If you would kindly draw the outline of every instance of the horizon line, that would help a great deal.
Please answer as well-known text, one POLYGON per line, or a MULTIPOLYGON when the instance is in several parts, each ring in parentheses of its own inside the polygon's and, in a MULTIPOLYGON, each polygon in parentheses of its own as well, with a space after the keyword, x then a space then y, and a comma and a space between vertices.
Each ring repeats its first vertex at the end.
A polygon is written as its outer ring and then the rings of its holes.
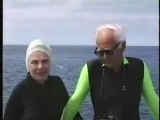
MULTIPOLYGON (((55 45, 60 46, 97 46, 95 45, 90 45, 84 44, 86 45, 82 44, 50 44, 50 46, 55 46, 53 45, 57 46, 55 45)), ((15 46, 13 45, 18 46, 28 46, 28 44, 3 44, 3 46, 6 46, 8 45, 15 46)), ((160 45, 125 45, 128 46, 157 46, 158 47, 160 45)))

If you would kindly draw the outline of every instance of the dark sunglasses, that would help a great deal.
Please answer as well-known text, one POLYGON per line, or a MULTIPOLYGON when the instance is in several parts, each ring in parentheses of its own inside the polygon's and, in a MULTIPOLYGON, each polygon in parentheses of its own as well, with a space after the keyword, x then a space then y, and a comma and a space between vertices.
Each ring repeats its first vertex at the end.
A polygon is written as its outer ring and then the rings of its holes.
POLYGON ((96 46, 96 48, 94 52, 98 57, 103 57, 104 55, 105 54, 109 56, 112 56, 115 50, 118 46, 120 43, 120 42, 116 44, 112 49, 108 49, 108 48, 102 50, 98 50, 96 46))

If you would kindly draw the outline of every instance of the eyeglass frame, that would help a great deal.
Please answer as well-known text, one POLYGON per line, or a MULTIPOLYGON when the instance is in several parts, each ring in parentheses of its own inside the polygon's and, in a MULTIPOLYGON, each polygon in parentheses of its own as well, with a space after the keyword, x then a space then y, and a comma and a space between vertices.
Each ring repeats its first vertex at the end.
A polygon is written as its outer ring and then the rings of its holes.
POLYGON ((106 48, 102 50, 97 51, 97 47, 95 48, 94 53, 95 54, 99 57, 103 57, 104 56, 104 53, 109 56, 111 56, 115 53, 114 52, 121 42, 119 42, 112 48, 108 48, 110 49, 106 48), (102 52, 100 53, 98 54, 98 52, 102 52), (102 53, 103 55, 98 55, 101 54, 102 53))

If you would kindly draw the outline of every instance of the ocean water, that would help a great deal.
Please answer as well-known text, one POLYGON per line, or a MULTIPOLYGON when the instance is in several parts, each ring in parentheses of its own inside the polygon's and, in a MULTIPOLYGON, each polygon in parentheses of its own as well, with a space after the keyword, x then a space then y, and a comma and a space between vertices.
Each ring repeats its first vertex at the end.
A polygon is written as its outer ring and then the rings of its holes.
MULTIPOLYGON (((65 84, 70 95, 72 95, 76 86, 80 72, 83 66, 87 61, 97 57, 93 53, 95 46, 50 46, 52 47, 53 55, 51 75, 59 75, 62 79, 65 84)), ((27 48, 27 46, 16 46, 4 45, 3 48, 3 114, 5 109, 7 101, 13 89, 19 82, 20 81, 26 77, 25 57, 25 53, 27 48)), ((125 55, 128 56, 136 57, 140 58, 146 62, 151 71, 151 75, 153 79, 153 84, 155 88, 157 94, 159 94, 159 77, 158 79, 159 73, 159 48, 155 46, 146 47, 144 46, 128 46, 126 50, 125 55)), ((92 104, 90 98, 90 94, 88 94, 81 108, 81 113, 84 119, 85 120, 92 120, 93 116, 93 111, 92 104)), ((141 120, 154 120, 153 116, 147 106, 146 103, 142 97, 140 105, 140 112, 141 120)))

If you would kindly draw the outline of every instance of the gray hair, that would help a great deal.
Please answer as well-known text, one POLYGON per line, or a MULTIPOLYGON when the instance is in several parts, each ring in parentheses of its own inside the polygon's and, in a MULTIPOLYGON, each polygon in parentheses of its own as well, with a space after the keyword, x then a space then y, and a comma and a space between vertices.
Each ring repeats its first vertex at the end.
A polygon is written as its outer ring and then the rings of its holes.
POLYGON ((119 42, 126 42, 126 38, 121 27, 117 24, 107 24, 105 25, 100 26, 97 28, 96 39, 97 39, 99 32, 101 32, 106 29, 110 29, 115 31, 115 37, 118 43, 119 42))

